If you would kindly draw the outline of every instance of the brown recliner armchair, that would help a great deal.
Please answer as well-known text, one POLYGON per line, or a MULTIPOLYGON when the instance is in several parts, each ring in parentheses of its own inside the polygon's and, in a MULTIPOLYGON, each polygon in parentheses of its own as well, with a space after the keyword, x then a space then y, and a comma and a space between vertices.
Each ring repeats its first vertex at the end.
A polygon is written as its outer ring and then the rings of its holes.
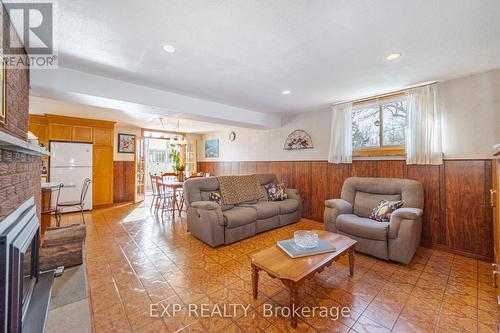
POLYGON ((326 200, 324 214, 325 230, 345 235, 357 241, 356 251, 374 256, 383 259, 409 264, 419 245, 421 237, 424 196, 422 184, 416 181, 406 179, 372 178, 351 177, 345 180, 341 193, 341 199, 326 200), (403 207, 396 210, 391 216, 390 222, 378 222, 368 218, 376 205, 383 199, 388 200, 404 200, 403 207))

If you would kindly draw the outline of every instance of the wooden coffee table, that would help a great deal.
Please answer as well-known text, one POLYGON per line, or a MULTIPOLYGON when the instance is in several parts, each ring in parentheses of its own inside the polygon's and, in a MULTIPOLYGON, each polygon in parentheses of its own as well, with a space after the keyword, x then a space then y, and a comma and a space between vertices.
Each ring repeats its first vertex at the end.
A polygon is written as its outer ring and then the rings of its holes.
MULTIPOLYGON (((298 305, 298 289, 306 280, 312 278, 315 274, 320 272, 346 254, 349 256, 350 274, 352 277, 354 270, 354 248, 356 241, 345 236, 322 230, 312 230, 318 233, 320 238, 332 244, 336 247, 336 251, 328 253, 298 258, 292 258, 288 255, 276 245, 250 255, 252 270, 252 278, 253 298, 256 299, 258 292, 258 281, 259 271, 263 271, 274 278, 280 279, 286 287, 290 288, 290 308, 293 310, 298 305)), ((291 323, 294 328, 297 326, 297 318, 292 310, 291 323)))

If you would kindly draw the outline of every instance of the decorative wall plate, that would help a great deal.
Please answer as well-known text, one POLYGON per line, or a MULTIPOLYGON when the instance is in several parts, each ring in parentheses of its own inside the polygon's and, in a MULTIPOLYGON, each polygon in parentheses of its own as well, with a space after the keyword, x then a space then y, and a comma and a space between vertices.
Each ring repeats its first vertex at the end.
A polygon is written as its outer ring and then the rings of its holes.
POLYGON ((229 135, 229 139, 231 142, 235 141, 236 137, 236 133, 233 131, 232 132, 231 131, 229 135))
POLYGON ((312 149, 313 145, 311 137, 306 131, 302 130, 296 130, 291 133, 288 136, 285 142, 284 146, 284 150, 293 150, 312 149))

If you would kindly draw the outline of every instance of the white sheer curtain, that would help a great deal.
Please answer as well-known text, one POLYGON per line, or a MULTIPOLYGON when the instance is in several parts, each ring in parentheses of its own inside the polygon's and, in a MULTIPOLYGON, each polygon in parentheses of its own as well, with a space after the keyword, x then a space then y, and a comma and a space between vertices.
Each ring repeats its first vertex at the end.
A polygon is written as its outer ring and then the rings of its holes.
POLYGON ((345 163, 352 163, 352 103, 341 104, 332 106, 332 120, 330 142, 328 162, 336 164, 345 163))
POLYGON ((437 88, 434 83, 433 85, 426 86, 408 90, 406 95, 408 106, 408 125, 406 146, 407 164, 443 164, 442 151, 441 122, 441 113, 439 108, 438 99, 437 88))

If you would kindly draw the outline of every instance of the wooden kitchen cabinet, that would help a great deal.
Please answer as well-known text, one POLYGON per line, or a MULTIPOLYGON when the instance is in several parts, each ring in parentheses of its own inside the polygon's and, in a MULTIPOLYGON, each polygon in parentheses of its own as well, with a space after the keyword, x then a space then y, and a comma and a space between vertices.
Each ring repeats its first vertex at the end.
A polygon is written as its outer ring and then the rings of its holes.
POLYGON ((113 204, 113 147, 105 146, 99 146, 95 145, 93 148, 93 199, 94 205, 98 205, 113 204))
POLYGON ((97 127, 95 128, 94 129, 94 139, 93 141, 95 145, 113 146, 113 135, 114 131, 113 128, 97 127))
POLYGON ((113 179, 108 176, 93 176, 93 203, 95 206, 104 205, 108 205, 113 203, 113 179))
POLYGON ((53 115, 48 114, 46 115, 30 115, 29 124, 30 131, 38 137, 40 142, 44 143, 48 148, 51 141, 86 142, 93 143, 92 187, 93 205, 95 206, 113 204, 113 163, 114 131, 114 122, 91 119, 53 115))
POLYGON ((73 126, 68 124, 49 123, 48 127, 49 129, 49 140, 58 141, 72 141, 72 137, 73 126))
POLYGON ((48 125, 46 119, 43 117, 35 115, 30 115, 29 127, 29 131, 33 133, 38 139, 40 143, 43 143, 47 148, 48 146, 48 125))
POLYGON ((46 147, 48 143, 47 136, 48 138, 47 131, 47 127, 46 125, 34 124, 30 124, 29 129, 38 139, 40 143, 43 143, 46 147))
POLYGON ((80 142, 93 142, 93 128, 89 126, 85 126, 75 125, 73 127, 73 133, 72 135, 73 141, 80 142))

